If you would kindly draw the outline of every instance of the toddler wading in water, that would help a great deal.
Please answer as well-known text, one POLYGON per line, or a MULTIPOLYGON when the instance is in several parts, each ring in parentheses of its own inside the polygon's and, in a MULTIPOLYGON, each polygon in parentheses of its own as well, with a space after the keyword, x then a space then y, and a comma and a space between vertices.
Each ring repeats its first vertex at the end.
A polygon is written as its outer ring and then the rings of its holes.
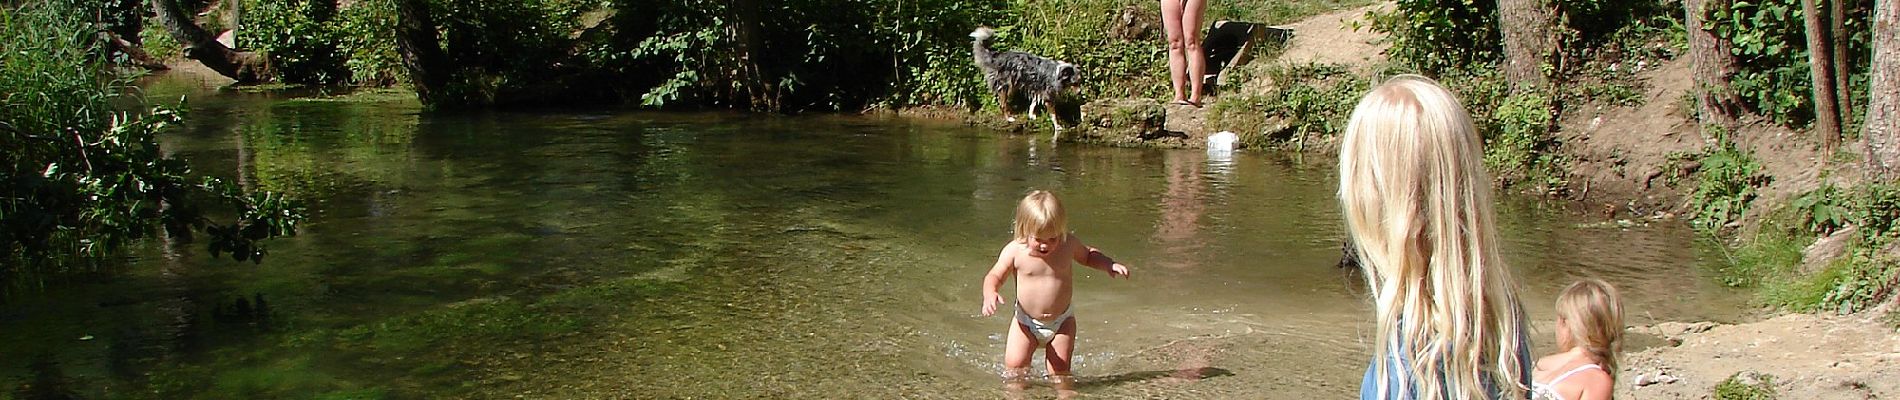
POLYGON ((1571 284, 1561 292, 1556 303, 1557 319, 1556 339, 1560 352, 1537 360, 1532 387, 1533 400, 1611 400, 1624 328, 1620 300, 1614 287, 1600 280, 1588 279, 1571 284))
POLYGON ((1025 387, 1030 360, 1038 347, 1043 347, 1052 383, 1060 390, 1072 390, 1071 365, 1076 329, 1072 304, 1074 261, 1107 272, 1112 277, 1129 277, 1129 268, 1086 244, 1066 228, 1066 214, 1059 199, 1053 193, 1039 190, 1026 195, 1018 204, 1014 224, 1014 238, 1004 246, 995 264, 984 278, 982 315, 991 316, 1007 302, 999 292, 1004 282, 1013 275, 1017 280, 1017 302, 1007 335, 1003 378, 1010 389, 1020 390, 1025 387))

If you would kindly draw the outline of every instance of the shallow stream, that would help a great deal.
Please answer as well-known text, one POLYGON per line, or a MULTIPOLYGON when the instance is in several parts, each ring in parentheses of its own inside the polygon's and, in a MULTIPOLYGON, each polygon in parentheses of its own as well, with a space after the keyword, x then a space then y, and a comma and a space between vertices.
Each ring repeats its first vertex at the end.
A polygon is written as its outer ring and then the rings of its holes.
MULTIPOLYGON (((130 251, 122 265, 0 302, 0 399, 69 394, 81 398, 995 398, 1003 394, 997 381, 1006 317, 980 317, 980 280, 1006 239, 1015 200, 1031 188, 1057 191, 1070 208, 1071 226, 1083 239, 1136 269, 1129 281, 1080 268, 1076 294, 1080 392, 1095 397, 1320 399, 1353 397, 1366 360, 1369 311, 1358 275, 1336 268, 1342 236, 1331 159, 1242 152, 1225 158, 1198 151, 1052 146, 1041 136, 1009 136, 958 125, 888 118, 555 110, 424 115, 400 94, 336 101, 205 90, 187 81, 162 78, 147 88, 151 99, 189 98, 187 124, 165 135, 165 146, 206 174, 241 180, 248 188, 289 191, 307 200, 311 217, 298 237, 272 242, 262 265, 209 258, 202 245, 152 240, 130 251)), ((1509 261, 1523 280, 1539 346, 1550 346, 1549 305, 1556 289, 1579 277, 1601 277, 1623 288, 1632 325, 1667 320, 1734 320, 1742 313, 1743 294, 1719 286, 1700 264, 1711 258, 1680 223, 1606 225, 1527 198, 1507 197, 1499 206, 1509 261)))

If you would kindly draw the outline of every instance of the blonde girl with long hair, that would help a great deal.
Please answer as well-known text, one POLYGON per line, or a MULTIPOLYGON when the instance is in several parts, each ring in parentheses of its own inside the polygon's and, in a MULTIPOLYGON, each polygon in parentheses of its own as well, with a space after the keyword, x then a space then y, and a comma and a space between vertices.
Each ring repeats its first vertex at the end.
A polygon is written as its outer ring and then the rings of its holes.
POLYGON ((1361 399, 1523 399, 1529 387, 1530 369, 1526 331, 1513 277, 1499 256, 1490 180, 1482 164, 1481 140, 1467 111, 1448 90, 1429 78, 1403 74, 1372 89, 1356 106, 1341 143, 1339 168, 1342 211, 1368 285, 1376 316, 1373 359, 1362 382, 1361 399))
POLYGON ((1620 298, 1615 288, 1606 282, 1594 278, 1572 283, 1561 292, 1556 302, 1557 322, 1556 341, 1561 352, 1538 359, 1533 376, 1532 395, 1533 400, 1611 400, 1624 328, 1620 298))

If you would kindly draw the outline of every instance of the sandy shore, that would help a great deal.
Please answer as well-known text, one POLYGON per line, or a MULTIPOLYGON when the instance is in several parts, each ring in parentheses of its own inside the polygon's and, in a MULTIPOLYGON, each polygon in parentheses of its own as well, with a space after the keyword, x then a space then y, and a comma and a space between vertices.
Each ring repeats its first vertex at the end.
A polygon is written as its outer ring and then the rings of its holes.
POLYGON ((1732 376, 1770 376, 1769 385, 1780 399, 1900 399, 1900 332, 1888 318, 1889 310, 1875 310, 1853 315, 1801 314, 1782 315, 1756 322, 1731 325, 1669 322, 1631 329, 1616 396, 1625 399, 1712 399, 1715 387, 1732 376))

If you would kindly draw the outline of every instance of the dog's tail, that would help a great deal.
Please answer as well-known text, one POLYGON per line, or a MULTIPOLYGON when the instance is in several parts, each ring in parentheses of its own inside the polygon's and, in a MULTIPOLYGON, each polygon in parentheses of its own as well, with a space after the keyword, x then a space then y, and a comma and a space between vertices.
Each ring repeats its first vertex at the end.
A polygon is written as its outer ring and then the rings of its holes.
POLYGON ((973 52, 976 64, 988 68, 991 64, 991 59, 994 53, 994 51, 988 47, 988 41, 995 35, 995 31, 988 27, 980 27, 974 31, 969 35, 974 39, 973 44, 973 52))

